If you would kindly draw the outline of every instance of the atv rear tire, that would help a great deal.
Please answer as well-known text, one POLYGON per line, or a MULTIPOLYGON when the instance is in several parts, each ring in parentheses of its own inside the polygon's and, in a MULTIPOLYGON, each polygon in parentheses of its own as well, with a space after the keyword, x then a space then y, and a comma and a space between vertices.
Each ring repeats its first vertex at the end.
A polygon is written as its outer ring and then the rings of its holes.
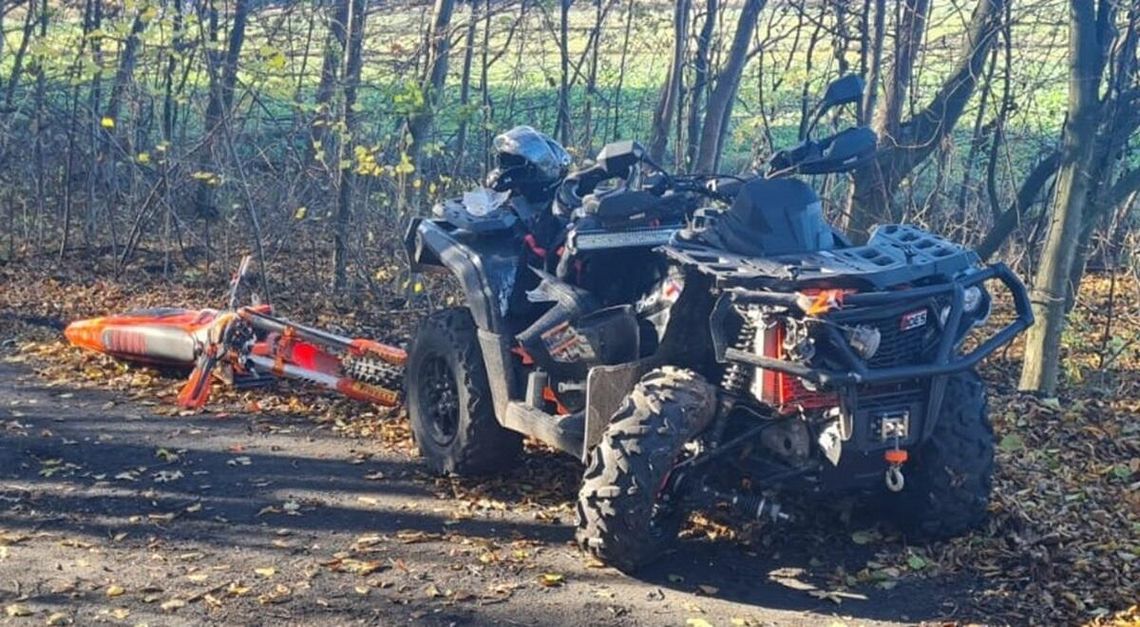
POLYGON ((908 535, 923 539, 943 539, 960 535, 982 524, 986 519, 994 465, 994 435, 987 416, 985 385, 974 370, 950 376, 947 382, 940 415, 929 440, 914 452, 910 461, 903 466, 905 486, 902 492, 892 496, 898 521, 908 535))
POLYGON ((405 380, 405 394, 413 437, 428 466, 436 473, 468 476, 489 474, 509 469, 515 464, 522 447, 522 436, 501 426, 496 419, 485 366, 472 317, 467 308, 451 308, 432 313, 421 325, 409 351, 405 380))
POLYGON ((660 556, 661 550, 676 538, 685 512, 658 507, 658 493, 686 443, 709 423, 715 412, 715 390, 700 376, 690 371, 667 367, 653 371, 644 376, 616 413, 598 445, 591 452, 577 502, 578 526, 576 537, 581 548, 608 564, 628 573, 660 556))

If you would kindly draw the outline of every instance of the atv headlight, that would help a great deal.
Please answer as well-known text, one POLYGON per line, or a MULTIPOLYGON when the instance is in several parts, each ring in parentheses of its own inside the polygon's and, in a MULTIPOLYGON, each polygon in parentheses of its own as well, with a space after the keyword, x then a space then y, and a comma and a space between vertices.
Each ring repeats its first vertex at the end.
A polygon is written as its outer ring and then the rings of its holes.
POLYGON ((976 311, 981 303, 982 299, 982 292, 981 288, 975 285, 965 289, 963 293, 963 308, 966 313, 972 313, 976 311))

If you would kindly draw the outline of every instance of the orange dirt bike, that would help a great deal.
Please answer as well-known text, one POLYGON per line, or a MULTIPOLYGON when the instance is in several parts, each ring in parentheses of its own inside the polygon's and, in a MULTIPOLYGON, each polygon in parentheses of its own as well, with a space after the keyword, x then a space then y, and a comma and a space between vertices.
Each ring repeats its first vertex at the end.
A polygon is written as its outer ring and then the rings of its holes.
POLYGON ((231 284, 228 307, 224 310, 167 308, 144 309, 111 316, 74 321, 64 331, 71 344, 125 360, 160 366, 194 368, 178 396, 178 405, 198 409, 207 403, 212 376, 237 387, 248 387, 281 378, 299 379, 335 391, 355 399, 387 406, 397 406, 406 355, 405 350, 366 339, 345 337, 273 316, 270 305, 235 307, 237 291, 247 273, 250 257, 244 257, 231 284))

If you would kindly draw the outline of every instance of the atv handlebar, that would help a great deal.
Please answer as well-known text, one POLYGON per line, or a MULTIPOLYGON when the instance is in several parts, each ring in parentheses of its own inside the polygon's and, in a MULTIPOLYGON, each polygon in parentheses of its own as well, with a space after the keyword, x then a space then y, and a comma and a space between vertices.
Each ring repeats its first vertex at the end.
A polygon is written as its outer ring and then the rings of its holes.
POLYGON ((797 293, 766 292, 736 288, 729 290, 718 300, 710 317, 714 348, 718 362, 734 361, 799 377, 822 387, 837 387, 861 384, 878 384, 911 379, 948 375, 974 367, 984 358, 1014 339, 1019 333, 1033 324, 1034 319, 1027 291, 1022 283, 1004 263, 996 263, 950 283, 898 291, 848 295, 844 300, 845 309, 826 314, 822 318, 836 322, 843 322, 853 317, 872 318, 901 313, 914 307, 917 299, 928 299, 948 293, 952 295, 949 314, 944 327, 957 330, 962 318, 965 289, 992 279, 1000 280, 1012 294, 1017 315, 1015 319, 966 355, 952 356, 955 343, 955 333, 943 333, 935 358, 931 363, 883 368, 868 368, 833 327, 829 327, 830 339, 839 353, 846 369, 839 371, 814 368, 798 362, 762 356, 731 347, 722 333, 726 326, 723 322, 735 302, 742 302, 799 308, 797 293))

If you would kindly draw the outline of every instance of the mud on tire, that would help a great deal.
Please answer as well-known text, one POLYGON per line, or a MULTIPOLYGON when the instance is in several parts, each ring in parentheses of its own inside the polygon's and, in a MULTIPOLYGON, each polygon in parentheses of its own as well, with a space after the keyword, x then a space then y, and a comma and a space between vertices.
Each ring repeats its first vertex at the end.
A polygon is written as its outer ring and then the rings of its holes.
POLYGON ((709 423, 715 412, 715 391, 703 378, 691 371, 667 367, 649 373, 641 380, 616 413, 598 445, 591 451, 577 503, 578 526, 576 537, 581 548, 603 561, 624 571, 633 571, 659 556, 662 549, 676 538, 684 513, 655 507, 658 491, 686 443, 709 423))
POLYGON ((439 474, 481 475, 504 471, 515 464, 522 447, 522 436, 501 426, 496 419, 486 371, 473 320, 467 308, 453 308, 435 312, 423 321, 411 346, 405 377, 405 395, 414 440, 429 467, 439 474))
POLYGON ((947 382, 940 415, 930 439, 913 453, 911 459, 903 468, 906 480, 904 491, 891 497, 891 504, 897 520, 908 535, 923 539, 941 539, 960 535, 982 524, 986 518, 994 465, 994 434, 988 419, 984 384, 975 371, 971 370, 950 377, 947 382))

